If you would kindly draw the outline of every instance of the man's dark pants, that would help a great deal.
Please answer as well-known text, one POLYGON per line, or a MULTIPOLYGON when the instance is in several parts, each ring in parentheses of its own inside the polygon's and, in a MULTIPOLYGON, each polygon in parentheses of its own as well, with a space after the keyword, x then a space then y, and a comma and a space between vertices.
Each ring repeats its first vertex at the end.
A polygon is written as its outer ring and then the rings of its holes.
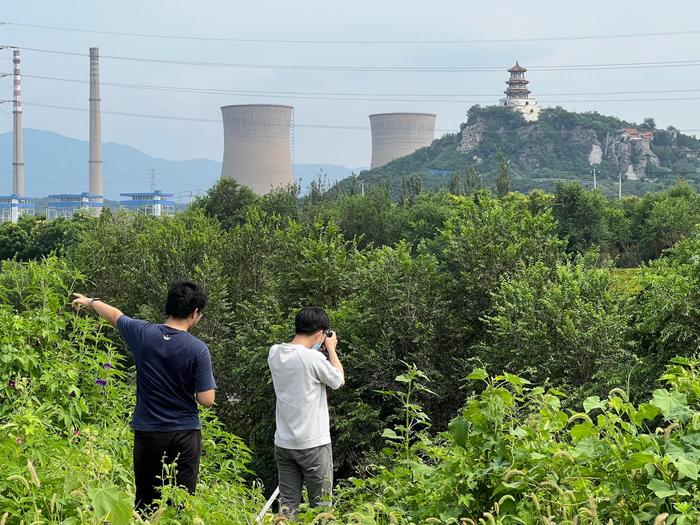
POLYGON ((168 482, 164 470, 163 464, 171 464, 176 461, 176 473, 174 477, 177 485, 184 487, 192 494, 194 494, 198 476, 201 451, 201 430, 187 430, 167 432, 149 432, 136 430, 134 434, 134 451, 133 455, 136 491, 135 498, 135 509, 140 512, 147 511, 155 499, 160 498, 160 488, 163 484, 168 482))

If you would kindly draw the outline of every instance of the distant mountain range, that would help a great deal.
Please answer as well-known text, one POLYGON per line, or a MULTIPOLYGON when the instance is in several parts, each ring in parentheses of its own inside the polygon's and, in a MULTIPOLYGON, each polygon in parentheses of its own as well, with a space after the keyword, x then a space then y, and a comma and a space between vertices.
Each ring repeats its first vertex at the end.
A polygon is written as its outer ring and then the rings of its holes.
MULTIPOLYGON (((125 192, 148 191, 151 186, 151 176, 155 176, 156 188, 169 193, 175 193, 177 198, 185 201, 190 193, 196 194, 204 192, 221 177, 221 163, 210 159, 193 159, 176 161, 152 157, 130 146, 113 143, 103 143, 105 198, 119 200, 119 194, 125 192)), ((62 193, 80 193, 88 190, 88 142, 71 138, 49 131, 26 128, 24 134, 25 156, 25 192, 27 196, 44 197, 49 194, 62 193)), ((352 170, 347 167, 329 164, 294 164, 295 179, 302 184, 302 193, 306 192, 310 183, 322 172, 329 184, 342 179, 361 169, 352 170)), ((12 133, 0 133, 0 194, 10 193, 12 188, 12 133)))

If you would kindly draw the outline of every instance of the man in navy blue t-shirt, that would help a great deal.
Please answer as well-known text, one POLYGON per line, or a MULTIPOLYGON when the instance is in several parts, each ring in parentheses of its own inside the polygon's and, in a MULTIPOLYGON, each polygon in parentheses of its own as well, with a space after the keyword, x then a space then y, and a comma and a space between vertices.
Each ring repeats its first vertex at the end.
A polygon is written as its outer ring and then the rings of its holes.
POLYGON ((167 318, 164 324, 154 324, 130 318, 117 309, 98 299, 75 294, 74 307, 90 307, 118 329, 132 353, 137 373, 136 405, 132 422, 134 433, 134 467, 136 487, 135 504, 138 511, 146 511, 160 494, 163 463, 177 462, 176 483, 194 493, 198 475, 201 450, 201 426, 198 415, 197 403, 210 408, 214 402, 216 386, 212 371, 210 354, 207 345, 188 332, 200 321, 207 299, 206 295, 199 285, 188 281, 178 281, 169 288, 165 309, 167 318))

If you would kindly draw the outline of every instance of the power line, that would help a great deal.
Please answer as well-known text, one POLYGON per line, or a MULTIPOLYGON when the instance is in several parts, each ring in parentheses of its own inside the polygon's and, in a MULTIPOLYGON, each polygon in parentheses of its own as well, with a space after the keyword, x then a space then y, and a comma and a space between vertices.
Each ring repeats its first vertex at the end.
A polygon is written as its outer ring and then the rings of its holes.
MULTIPOLYGON (((423 96, 446 97, 496 97, 492 94, 431 94, 367 93, 331 92, 275 91, 253 90, 233 90, 162 85, 101 82, 102 86, 144 90, 151 90, 167 92, 214 95, 257 96, 265 96, 271 98, 293 98, 321 100, 378 101, 415 102, 431 102, 488 103, 493 102, 493 98, 486 100, 448 100, 426 99, 395 99, 383 97, 406 97, 423 96), (382 97, 380 98, 357 98, 359 97, 382 97)), ((687 93, 700 92, 700 88, 687 89, 648 90, 626 91, 589 92, 552 93, 538 93, 538 97, 545 96, 580 96, 603 95, 644 94, 679 93, 687 93)), ((84 84, 89 84, 89 80, 37 75, 23 74, 24 78, 84 84)), ((554 100, 548 102, 570 102, 569 100, 554 100)), ((626 101, 623 99, 610 99, 616 101, 626 101)), ((585 102, 579 99, 572 102, 585 102)), ((654 101, 656 99, 642 99, 654 101)))
MULTIPOLYGON (((323 71, 372 72, 413 72, 436 73, 466 73, 503 71, 505 66, 356 66, 322 65, 260 64, 194 61, 122 56, 114 55, 101 55, 101 59, 106 59, 147 63, 156 63, 205 67, 256 69, 323 71)), ((700 59, 691 60, 607 63, 591 64, 529 66, 528 70, 535 71, 577 71, 642 69, 659 68, 694 67, 700 66, 700 59)), ((63 51, 48 49, 21 47, 23 51, 70 56, 89 57, 87 53, 63 51)))
POLYGON ((379 40, 375 39, 367 40, 319 39, 267 39, 193 36, 184 35, 110 31, 70 27, 34 24, 27 24, 4 21, 0 25, 49 30, 146 38, 218 42, 269 44, 285 44, 362 45, 427 45, 505 43, 543 42, 558 41, 578 41, 607 39, 645 38, 652 37, 694 35, 700 34, 700 30, 688 30, 642 33, 626 33, 595 35, 502 38, 488 39, 466 39, 400 40, 379 40))
MULTIPOLYGON (((163 115, 101 110, 103 114, 111 114, 111 115, 163 120, 197 122, 221 124, 221 119, 212 119, 193 117, 163 115)), ((351 130, 370 130, 368 126, 339 125, 323 124, 300 124, 295 122, 294 127, 297 128, 324 129, 351 130)), ((70 111, 89 112, 89 108, 83 108, 23 101, 23 105, 70 111)), ((445 128, 436 128, 435 132, 455 134, 461 132, 457 129, 445 128)), ((700 129, 679 129, 680 132, 689 132, 700 131, 700 129)), ((492 133, 503 134, 507 131, 488 131, 484 133, 492 133)), ((517 133, 519 130, 509 130, 510 133, 517 133)))

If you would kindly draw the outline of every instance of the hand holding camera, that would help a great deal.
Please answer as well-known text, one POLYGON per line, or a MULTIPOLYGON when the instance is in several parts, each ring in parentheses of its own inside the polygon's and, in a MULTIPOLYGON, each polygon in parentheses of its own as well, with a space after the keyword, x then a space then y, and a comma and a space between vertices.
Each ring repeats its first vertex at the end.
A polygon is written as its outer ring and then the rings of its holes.
POLYGON ((335 332, 331 330, 326 330, 324 333, 325 337, 324 342, 322 346, 322 350, 335 351, 337 343, 337 336, 335 332))

